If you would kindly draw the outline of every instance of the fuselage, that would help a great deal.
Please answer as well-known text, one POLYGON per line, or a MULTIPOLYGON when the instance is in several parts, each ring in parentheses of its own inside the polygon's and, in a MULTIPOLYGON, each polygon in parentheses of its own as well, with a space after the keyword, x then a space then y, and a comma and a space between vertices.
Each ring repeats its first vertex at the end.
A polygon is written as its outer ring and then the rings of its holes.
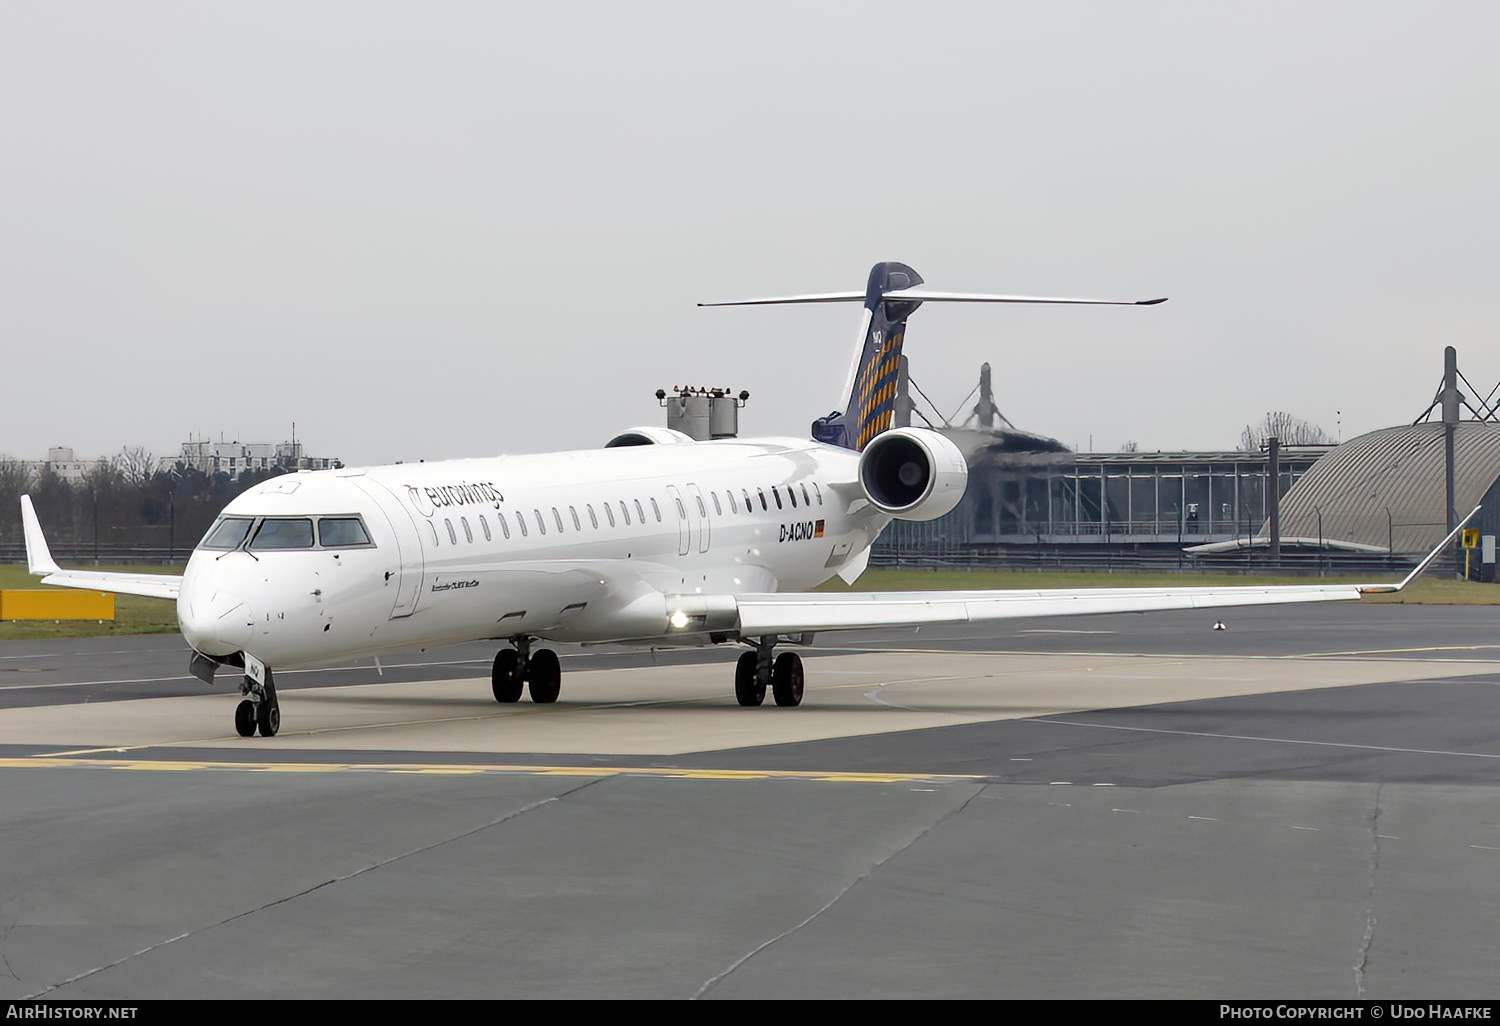
POLYGON ((244 652, 276 666, 302 665, 402 648, 488 638, 538 637, 559 641, 705 642, 713 639, 713 596, 807 589, 830 578, 872 542, 890 519, 865 501, 857 481, 858 453, 798 439, 734 439, 297 473, 266 481, 231 501, 187 564, 177 604, 182 634, 197 651, 215 657, 244 652), (697 614, 699 630, 675 631, 685 620, 684 610, 697 614))

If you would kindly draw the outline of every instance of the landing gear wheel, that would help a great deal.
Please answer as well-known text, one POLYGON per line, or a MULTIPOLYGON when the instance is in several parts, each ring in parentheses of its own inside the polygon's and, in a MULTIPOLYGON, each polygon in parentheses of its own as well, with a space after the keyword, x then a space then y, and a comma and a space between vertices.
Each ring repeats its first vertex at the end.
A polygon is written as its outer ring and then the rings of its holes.
POLYGON ((737 663, 735 678, 735 694, 739 705, 748 707, 759 706, 764 702, 766 686, 758 680, 758 654, 753 651, 742 653, 737 663))
POLYGON ((237 705, 234 718, 236 731, 242 737, 250 737, 255 734, 257 726, 257 717, 254 703, 248 700, 244 700, 237 705))
POLYGON ((519 665, 519 653, 513 649, 506 649, 499 652, 495 658, 492 670, 492 690, 497 703, 514 703, 520 700, 523 688, 523 681, 519 665))
POLYGON ((772 689, 776 705, 782 707, 794 707, 800 705, 804 691, 804 675, 801 657, 793 652, 785 652, 776 658, 773 670, 772 689))
POLYGON ((560 662, 554 651, 546 649, 538 649, 531 657, 527 665, 526 676, 529 693, 532 701, 539 704, 549 704, 557 701, 560 693, 560 662))
POLYGON ((278 733, 280 722, 279 705, 273 700, 259 702, 256 718, 260 732, 263 737, 272 737, 278 733))

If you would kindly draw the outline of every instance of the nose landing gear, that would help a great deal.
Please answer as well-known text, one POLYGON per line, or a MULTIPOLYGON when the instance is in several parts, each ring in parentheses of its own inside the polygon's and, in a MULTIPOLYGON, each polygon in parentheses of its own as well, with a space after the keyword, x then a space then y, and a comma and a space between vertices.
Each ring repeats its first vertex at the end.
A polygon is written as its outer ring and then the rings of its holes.
POLYGON ((247 675, 242 680, 240 691, 246 697, 237 705, 234 717, 236 732, 243 737, 253 736, 257 730, 265 737, 275 736, 279 732, 280 720, 279 706, 271 669, 267 666, 264 670, 264 682, 260 683, 247 675))
POLYGON ((534 703, 549 704, 557 701, 560 693, 560 662, 555 652, 549 649, 542 649, 532 652, 530 648, 531 638, 523 636, 512 640, 517 648, 500 651, 495 658, 492 669, 492 691, 497 702, 512 703, 519 701, 524 685, 534 703))

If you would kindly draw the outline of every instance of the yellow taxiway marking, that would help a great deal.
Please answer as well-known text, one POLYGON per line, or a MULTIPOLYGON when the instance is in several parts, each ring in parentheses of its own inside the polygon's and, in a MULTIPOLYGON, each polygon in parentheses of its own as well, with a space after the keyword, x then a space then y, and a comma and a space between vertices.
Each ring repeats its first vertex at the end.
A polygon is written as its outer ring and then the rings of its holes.
POLYGON ((175 772, 199 770, 221 770, 274 773, 308 773, 369 772, 416 775, 456 775, 511 774, 581 777, 643 776, 695 780, 799 780, 852 783, 973 782, 986 779, 978 776, 944 774, 769 770, 747 770, 645 767, 559 766, 513 764, 323 763, 299 762, 109 759, 39 757, 35 758, 0 758, 0 768, 81 768, 157 772, 175 772))

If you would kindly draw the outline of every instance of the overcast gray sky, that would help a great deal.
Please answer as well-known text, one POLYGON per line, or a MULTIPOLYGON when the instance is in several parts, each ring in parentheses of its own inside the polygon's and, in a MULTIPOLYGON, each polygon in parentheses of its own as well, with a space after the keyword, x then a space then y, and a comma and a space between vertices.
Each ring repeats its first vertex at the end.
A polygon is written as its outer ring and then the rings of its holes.
POLYGON ((799 435, 838 398, 859 323, 857 306, 697 309, 702 300, 861 288, 872 262, 901 259, 941 290, 1172 299, 1151 308, 931 306, 913 316, 906 343, 916 382, 951 413, 991 362, 999 407, 1018 426, 1099 450, 1233 448, 1245 424, 1281 409, 1346 437, 1415 418, 1432 398, 1448 343, 1471 381, 1487 390, 1500 375, 1493 339, 1500 263, 1500 5, 1489 2, 686 3, 0 1, 0 318, 7 385, 0 403, 0 454, 39 459, 52 444, 102 456, 133 444, 167 455, 189 435, 283 441, 294 423, 310 450, 360 464, 597 446, 628 425, 662 423, 653 391, 685 383, 749 389, 742 433, 799 435))

